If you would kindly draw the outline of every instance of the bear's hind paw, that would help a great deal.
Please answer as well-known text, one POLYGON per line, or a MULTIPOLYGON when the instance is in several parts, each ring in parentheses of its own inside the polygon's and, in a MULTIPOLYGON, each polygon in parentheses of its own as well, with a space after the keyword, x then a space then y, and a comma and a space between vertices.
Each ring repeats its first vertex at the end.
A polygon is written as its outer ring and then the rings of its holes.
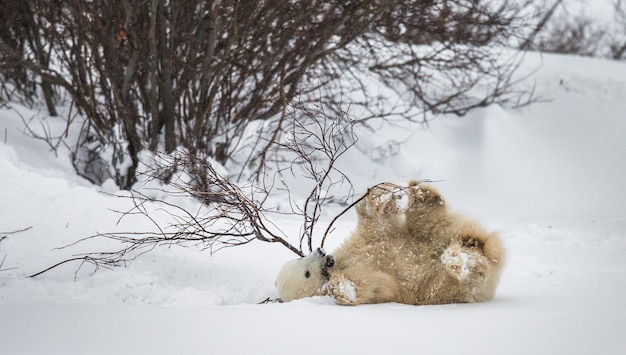
POLYGON ((472 277, 482 274, 484 270, 484 263, 482 254, 473 248, 460 247, 459 245, 452 245, 445 250, 440 259, 446 268, 448 272, 460 281, 468 280, 472 277))

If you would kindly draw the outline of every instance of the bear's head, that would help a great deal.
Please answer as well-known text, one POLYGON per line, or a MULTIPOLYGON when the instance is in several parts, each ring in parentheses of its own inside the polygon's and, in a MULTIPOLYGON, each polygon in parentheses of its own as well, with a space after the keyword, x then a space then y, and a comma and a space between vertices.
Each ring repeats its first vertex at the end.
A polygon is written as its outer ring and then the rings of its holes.
POLYGON ((323 249, 319 248, 307 256, 299 259, 293 260, 284 265, 280 271, 275 282, 281 300, 287 302, 292 300, 306 297, 310 297, 321 294, 323 286, 330 279, 330 269, 334 264, 334 259, 332 255, 326 255, 323 249))

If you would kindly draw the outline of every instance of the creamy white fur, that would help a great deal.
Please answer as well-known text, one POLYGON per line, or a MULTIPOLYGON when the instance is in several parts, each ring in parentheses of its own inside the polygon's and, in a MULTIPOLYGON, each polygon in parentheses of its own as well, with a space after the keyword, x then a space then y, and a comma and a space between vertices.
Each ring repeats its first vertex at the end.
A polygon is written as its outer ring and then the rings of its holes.
POLYGON ((493 298, 504 260, 504 250, 497 234, 487 232, 475 222, 449 211, 442 197, 432 186, 409 182, 408 186, 400 189, 393 184, 382 184, 370 190, 367 195, 356 207, 359 219, 355 232, 334 254, 335 265, 327 270, 330 275, 328 281, 323 274, 325 256, 318 253, 287 263, 279 273, 276 282, 280 297, 285 301, 316 295, 331 295, 339 304, 352 305, 370 303, 395 302, 409 304, 434 304, 483 301, 493 298), (303 277, 307 270, 310 274, 309 278, 303 277))

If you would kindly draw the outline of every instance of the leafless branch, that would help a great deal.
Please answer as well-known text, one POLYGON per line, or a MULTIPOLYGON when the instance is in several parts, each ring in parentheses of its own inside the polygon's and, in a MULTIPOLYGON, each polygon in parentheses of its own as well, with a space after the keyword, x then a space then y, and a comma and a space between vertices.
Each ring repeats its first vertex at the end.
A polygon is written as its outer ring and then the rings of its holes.
POLYGON ((23 232, 31 229, 32 228, 34 227, 30 226, 25 228, 13 231, 5 232, 0 232, 0 234, 4 235, 5 238, 7 234, 8 235, 9 235, 23 232))
MULTIPOLYGON (((159 179, 162 170, 179 172, 167 185, 166 198, 156 199, 134 190, 130 196, 131 208, 120 212, 121 218, 137 215, 147 218, 153 225, 154 232, 129 232, 99 233, 66 246, 65 248, 96 238, 106 238, 120 243, 123 247, 113 251, 88 253, 71 258, 34 275, 39 275, 65 263, 76 261, 98 267, 118 265, 135 259, 159 246, 178 246, 199 248, 213 253, 223 248, 242 245, 255 241, 278 243, 301 257, 313 249, 314 228, 320 218, 324 207, 336 200, 333 190, 348 187, 349 194, 341 200, 347 201, 352 193, 352 186, 349 179, 337 166, 337 161, 357 142, 352 128, 354 123, 345 113, 338 117, 327 117, 323 111, 303 108, 292 109, 288 115, 302 114, 302 119, 289 120, 291 126, 270 157, 280 168, 274 172, 274 178, 261 180, 243 185, 238 184, 220 172, 219 164, 209 158, 199 159, 187 152, 177 151, 173 154, 163 154, 156 157, 151 169, 144 173, 148 179, 159 179), (289 186, 282 183, 285 190, 275 191, 275 180, 281 180, 285 173, 309 180, 312 186, 301 205, 291 200, 292 212, 280 212, 266 205, 269 197, 275 194, 290 194, 289 186), (303 228, 299 246, 292 245, 288 238, 272 220, 274 216, 299 216, 303 218, 303 228), (191 209, 176 204, 167 197, 191 196, 201 202, 191 209), (166 213, 169 221, 166 226, 161 218, 156 220, 154 207, 160 205, 159 210, 166 213)), ((265 171, 260 175, 266 177, 271 172, 265 171)))

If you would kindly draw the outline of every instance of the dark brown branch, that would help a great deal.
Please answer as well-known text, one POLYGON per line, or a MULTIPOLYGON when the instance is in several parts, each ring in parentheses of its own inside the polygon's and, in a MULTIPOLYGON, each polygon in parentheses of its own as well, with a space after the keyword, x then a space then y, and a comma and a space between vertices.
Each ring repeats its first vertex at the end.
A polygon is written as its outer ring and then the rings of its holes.
POLYGON ((345 208, 337 215, 332 219, 324 233, 319 247, 323 248, 326 240, 326 238, 332 229, 333 226, 336 221, 348 211, 351 209, 364 199, 368 195, 370 188, 367 192, 353 202, 345 208))
POLYGON ((84 262, 90 259, 90 257, 88 256, 84 256, 82 257, 78 257, 65 260, 51 266, 43 270, 31 275, 27 276, 29 278, 33 278, 38 276, 55 268, 67 263, 75 261, 81 260, 84 262))
POLYGON ((7 232, 0 232, 0 234, 7 235, 15 234, 18 233, 30 230, 30 229, 34 227, 30 226, 25 228, 13 231, 7 232))

